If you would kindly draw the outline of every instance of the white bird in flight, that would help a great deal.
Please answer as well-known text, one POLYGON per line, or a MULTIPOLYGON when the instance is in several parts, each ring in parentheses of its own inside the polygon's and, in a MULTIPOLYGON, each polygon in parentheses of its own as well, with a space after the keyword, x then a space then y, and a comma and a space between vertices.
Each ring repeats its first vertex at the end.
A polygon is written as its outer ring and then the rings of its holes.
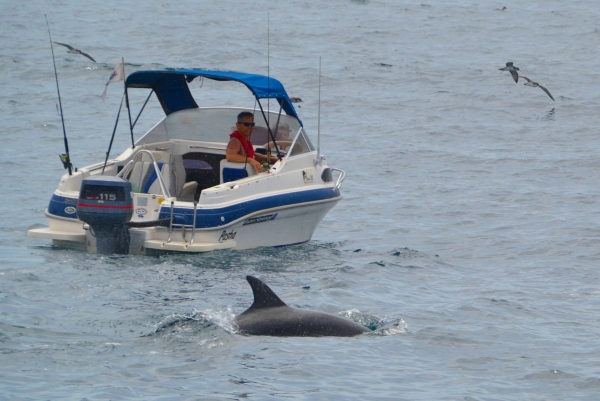
POLYGON ((53 42, 55 43, 66 47, 69 49, 68 53, 77 54, 79 54, 89 59, 94 62, 96 62, 91 56, 85 53, 78 49, 74 48, 71 46, 67 44, 57 42, 53 42))
POLYGON ((533 87, 538 87, 542 89, 553 101, 555 101, 554 99, 548 90, 544 87, 524 76, 522 76, 520 77, 528 81, 527 82, 527 83, 523 85, 533 87))
POLYGON ((518 83, 518 79, 519 77, 517 71, 521 70, 518 67, 514 66, 513 67, 513 62, 508 62, 507 61, 506 66, 507 67, 501 68, 498 70, 505 71, 509 71, 511 74, 516 83, 518 83))

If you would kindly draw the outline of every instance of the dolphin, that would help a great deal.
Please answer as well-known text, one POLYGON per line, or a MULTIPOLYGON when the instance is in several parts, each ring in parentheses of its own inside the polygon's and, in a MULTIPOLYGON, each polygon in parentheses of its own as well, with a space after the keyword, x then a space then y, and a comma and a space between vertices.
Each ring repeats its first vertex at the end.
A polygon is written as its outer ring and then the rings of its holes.
POLYGON ((254 302, 246 311, 236 317, 235 321, 241 333, 247 335, 279 336, 288 337, 310 337, 331 336, 348 337, 372 331, 367 328, 342 317, 326 313, 299 309, 290 307, 283 302, 267 285, 260 280, 252 276, 245 276, 251 287, 254 295, 254 302))

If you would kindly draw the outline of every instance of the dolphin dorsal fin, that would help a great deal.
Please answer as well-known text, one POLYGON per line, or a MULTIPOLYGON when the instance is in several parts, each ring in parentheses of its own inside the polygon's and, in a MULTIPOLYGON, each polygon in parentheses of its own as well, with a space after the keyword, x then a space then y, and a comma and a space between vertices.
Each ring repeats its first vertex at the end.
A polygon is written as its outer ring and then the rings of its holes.
POLYGON ((257 309, 271 307, 286 306, 286 304, 264 283, 260 280, 252 276, 247 276, 246 278, 252 289, 254 296, 254 301, 250 309, 257 309))

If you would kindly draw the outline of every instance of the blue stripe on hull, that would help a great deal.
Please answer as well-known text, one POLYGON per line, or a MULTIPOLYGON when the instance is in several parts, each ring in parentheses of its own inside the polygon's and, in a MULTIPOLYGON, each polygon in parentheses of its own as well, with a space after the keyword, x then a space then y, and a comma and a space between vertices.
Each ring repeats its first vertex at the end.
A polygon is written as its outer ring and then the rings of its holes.
MULTIPOLYGON (((245 202, 217 209, 197 209, 196 228, 210 228, 223 226, 250 214, 267 209, 304 203, 331 199, 332 200, 340 196, 339 190, 334 191, 330 188, 321 188, 319 189, 276 195, 245 202)), ((173 215, 173 222, 177 224, 193 225, 193 208, 174 208, 173 215)), ((162 204, 159 219, 170 218, 170 205, 162 204)))

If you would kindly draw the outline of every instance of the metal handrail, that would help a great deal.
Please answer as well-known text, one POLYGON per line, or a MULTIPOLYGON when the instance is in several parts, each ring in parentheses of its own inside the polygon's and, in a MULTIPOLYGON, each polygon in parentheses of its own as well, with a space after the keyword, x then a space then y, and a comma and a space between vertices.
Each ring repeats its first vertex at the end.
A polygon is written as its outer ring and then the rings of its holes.
POLYGON ((195 231, 197 212, 197 201, 194 201, 194 210, 192 228, 192 234, 191 238, 190 245, 194 243, 195 235, 195 231))
POLYGON ((167 242, 168 243, 170 243, 172 239, 173 218, 174 208, 174 203, 175 202, 171 201, 170 215, 169 232, 169 236, 167 242))
POLYGON ((149 155, 152 161, 161 189, 163 195, 165 199, 170 198, 171 196, 167 188, 163 178, 161 172, 153 155, 150 151, 142 149, 138 151, 131 161, 126 165, 118 175, 124 177, 132 170, 134 163, 141 158, 137 157, 144 153, 149 155))
POLYGON ((340 188, 342 183, 345 178, 346 174, 345 171, 337 168, 331 168, 332 171, 336 171, 340 172, 340 174, 333 188, 334 191, 340 188))
POLYGON ((123 168, 120 172, 118 172, 116 176, 124 178, 129 172, 133 164, 133 160, 130 160, 123 168))

